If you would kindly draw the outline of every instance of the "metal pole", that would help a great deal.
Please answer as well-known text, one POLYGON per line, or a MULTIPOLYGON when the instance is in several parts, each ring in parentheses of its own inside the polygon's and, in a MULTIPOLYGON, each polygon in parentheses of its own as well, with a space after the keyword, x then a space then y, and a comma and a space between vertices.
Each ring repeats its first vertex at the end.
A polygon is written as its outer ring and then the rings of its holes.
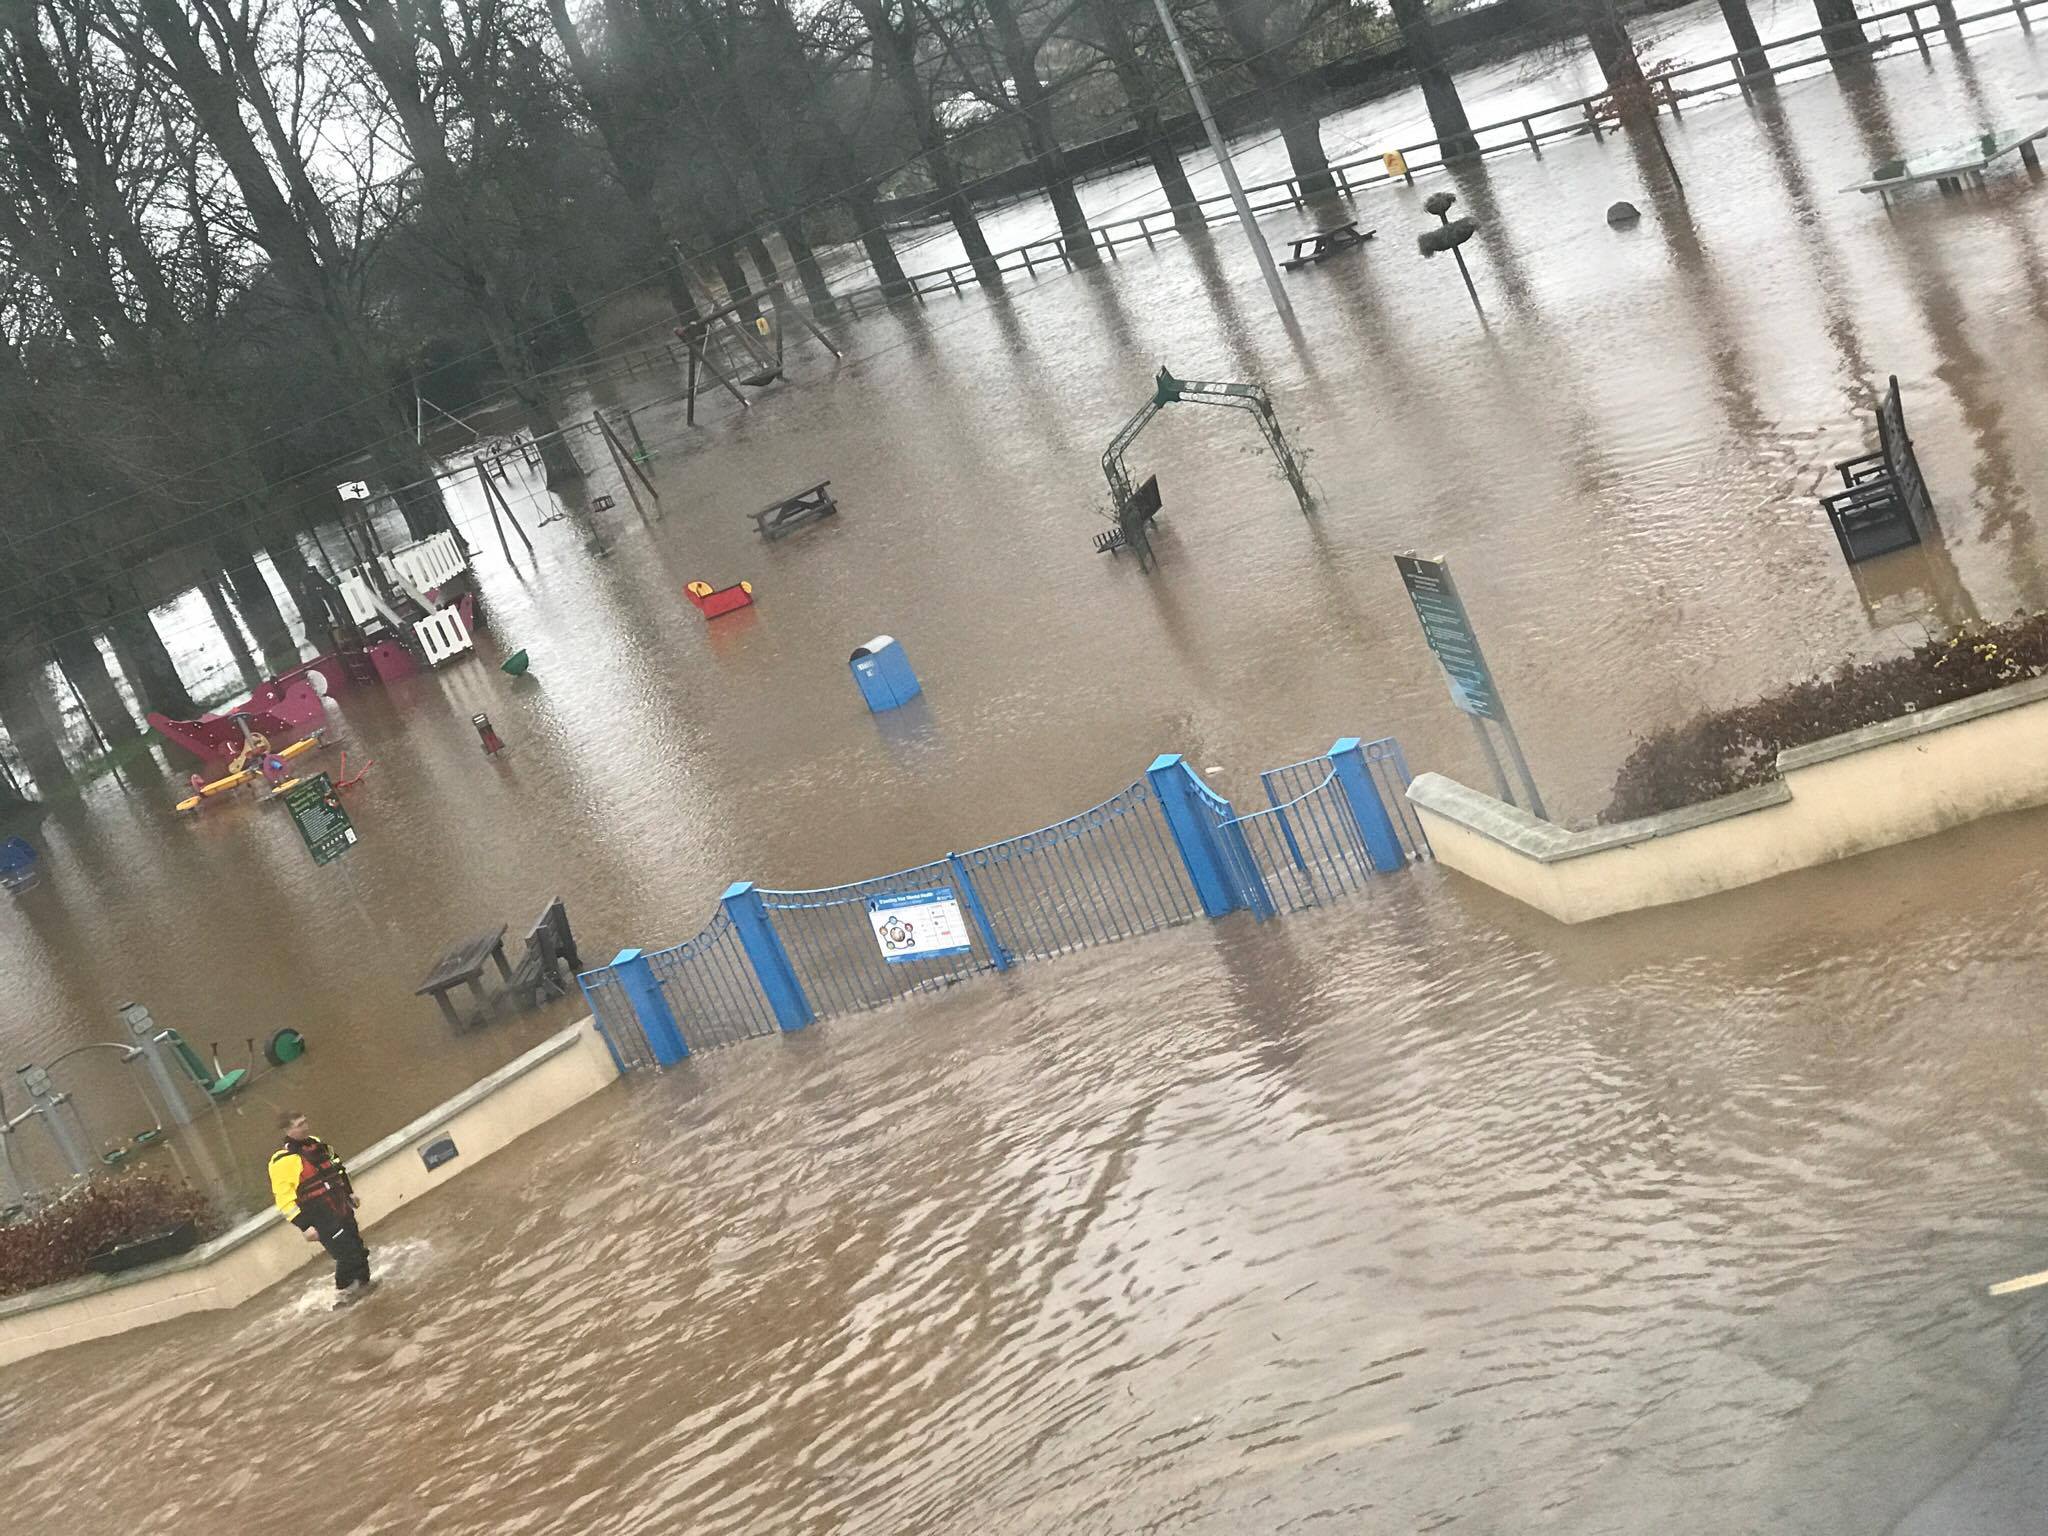
POLYGON ((1211 110, 1193 70, 1166 0, 1154 0, 1155 8, 1227 186, 1241 227, 1252 247, 1275 308, 1284 324, 1293 327, 1297 321, 1271 252, 1255 220, 1211 110))
POLYGON ((195 1117, 180 1090, 177 1078, 164 1058, 164 1047, 158 1037, 158 1029, 146 1006, 131 1002, 120 1005, 118 1013, 133 1043, 141 1052, 148 1074, 154 1082, 168 1118, 176 1125, 190 1125, 195 1117))
POLYGON ((1512 789, 1483 718, 1477 715, 1468 715, 1492 772, 1500 800, 1511 805, 1515 803, 1512 789))
POLYGON ((1540 796, 1512 725, 1504 711, 1500 723, 1512 762, 1528 794, 1531 812, 1540 819, 1548 820, 1547 813, 1540 796))

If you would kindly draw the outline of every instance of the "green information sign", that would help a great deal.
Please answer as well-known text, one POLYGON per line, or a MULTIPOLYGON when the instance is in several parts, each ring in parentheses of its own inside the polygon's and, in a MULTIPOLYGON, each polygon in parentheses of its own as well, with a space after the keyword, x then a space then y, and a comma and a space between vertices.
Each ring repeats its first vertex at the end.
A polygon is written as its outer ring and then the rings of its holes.
POLYGON ((327 774, 323 773, 303 781, 286 792, 285 805, 317 865, 323 865, 338 857, 357 841, 357 834, 327 774))
POLYGON ((1406 555, 1396 557, 1397 566, 1430 646, 1444 669, 1455 704, 1468 714, 1495 721, 1506 719, 1499 695, 1468 616, 1445 563, 1406 555))

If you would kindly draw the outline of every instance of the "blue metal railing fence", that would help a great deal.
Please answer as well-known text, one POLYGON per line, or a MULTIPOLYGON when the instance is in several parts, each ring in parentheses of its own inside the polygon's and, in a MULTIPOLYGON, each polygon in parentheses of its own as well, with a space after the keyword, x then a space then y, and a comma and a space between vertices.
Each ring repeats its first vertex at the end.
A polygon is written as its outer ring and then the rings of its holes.
POLYGON ((1409 775, 1397 742, 1343 738, 1326 753, 1262 773, 1267 808, 1241 815, 1179 757, 1162 757, 1137 781, 1093 808, 1042 829, 864 881, 813 890, 781 890, 734 884, 705 930, 685 944, 648 954, 632 948, 578 979, 621 1072, 671 1065, 695 1052, 804 1027, 814 1018, 862 1011, 989 972, 1243 909, 1265 917, 1326 904, 1430 853, 1405 795, 1409 775), (956 908, 964 935, 952 953, 909 959, 885 956, 876 933, 892 903, 922 895, 956 908))

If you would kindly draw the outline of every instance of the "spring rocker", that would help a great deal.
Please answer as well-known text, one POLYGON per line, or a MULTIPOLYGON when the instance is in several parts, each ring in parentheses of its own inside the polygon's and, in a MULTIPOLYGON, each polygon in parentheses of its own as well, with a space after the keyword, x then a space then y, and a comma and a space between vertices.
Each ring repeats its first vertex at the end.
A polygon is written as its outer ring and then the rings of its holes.
POLYGON ((268 736, 253 727, 249 716, 237 716, 233 721, 241 730, 242 744, 225 765, 227 772, 209 781, 200 773, 193 773, 187 782, 192 793, 177 803, 178 814, 191 815, 237 790, 248 789, 264 800, 274 799, 299 782, 288 766, 295 760, 325 745, 323 728, 273 752, 268 736))
POLYGON ((1149 477, 1142 486, 1134 485, 1123 458, 1131 445, 1166 405, 1180 403, 1220 406, 1250 412, 1304 514, 1314 508, 1297 454, 1285 436, 1265 387, 1251 382, 1177 380, 1163 364, 1157 373, 1152 397, 1119 429, 1102 455, 1101 464, 1111 492, 1115 527, 1095 537, 1094 546, 1098 553, 1115 553, 1128 547, 1138 555, 1141 570, 1151 569, 1149 530, 1162 504, 1156 476, 1149 477))
POLYGON ((708 621, 753 605, 753 589, 750 582, 744 581, 715 590, 708 582, 694 581, 687 584, 685 590, 687 596, 708 621))

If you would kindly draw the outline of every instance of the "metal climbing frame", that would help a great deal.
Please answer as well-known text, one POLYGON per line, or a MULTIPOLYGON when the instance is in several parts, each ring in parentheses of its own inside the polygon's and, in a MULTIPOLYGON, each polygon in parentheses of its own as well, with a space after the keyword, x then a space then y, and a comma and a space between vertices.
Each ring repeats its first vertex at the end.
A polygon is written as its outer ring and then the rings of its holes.
POLYGON ((1142 498, 1123 459, 1130 446, 1165 406, 1174 403, 1207 404, 1250 412, 1304 513, 1312 510, 1313 503, 1298 456, 1285 436, 1266 388, 1256 383, 1177 379, 1163 365, 1156 376, 1154 394, 1116 433, 1102 455, 1101 464, 1111 492, 1118 537, 1097 540, 1098 548, 1107 551, 1128 546, 1138 553, 1142 564, 1149 565, 1148 523, 1157 510, 1156 499, 1142 498))

